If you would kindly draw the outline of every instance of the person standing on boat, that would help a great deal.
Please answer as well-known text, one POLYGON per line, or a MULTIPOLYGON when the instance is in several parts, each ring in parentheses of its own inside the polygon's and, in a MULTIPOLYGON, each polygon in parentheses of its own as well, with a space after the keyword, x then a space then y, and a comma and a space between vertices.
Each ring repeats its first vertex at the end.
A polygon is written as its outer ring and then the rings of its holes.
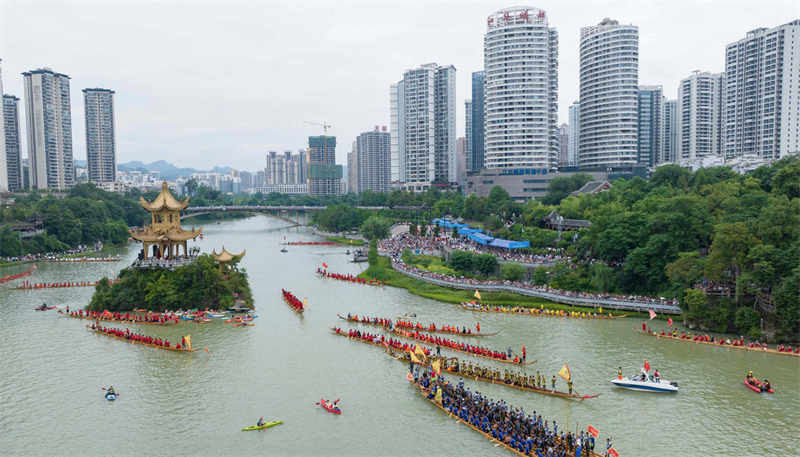
POLYGON ((622 378, 622 369, 623 368, 619 367, 618 372, 618 379, 621 380, 622 378))
POLYGON ((571 378, 571 376, 567 381, 568 388, 570 396, 571 394, 572 396, 573 386, 573 382, 571 378))
POLYGON ((553 375, 551 381, 552 390, 555 391, 556 387, 556 377, 557 376, 553 375))
POLYGON ((654 382, 656 383, 660 383, 660 379, 659 374, 657 368, 654 373, 654 382))

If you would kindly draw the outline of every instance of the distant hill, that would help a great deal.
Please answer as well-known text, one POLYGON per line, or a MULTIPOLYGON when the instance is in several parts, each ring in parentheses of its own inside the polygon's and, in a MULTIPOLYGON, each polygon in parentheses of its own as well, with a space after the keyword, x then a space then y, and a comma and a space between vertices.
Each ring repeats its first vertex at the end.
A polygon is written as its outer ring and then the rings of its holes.
POLYGON ((146 170, 149 172, 160 172, 162 179, 173 179, 180 176, 188 177, 193 173, 202 173, 209 172, 227 174, 231 172, 232 167, 214 167, 211 171, 199 170, 192 168, 180 168, 163 160, 160 160, 149 164, 145 164, 140 161, 133 161, 126 163, 117 165, 118 171, 125 171, 146 170))

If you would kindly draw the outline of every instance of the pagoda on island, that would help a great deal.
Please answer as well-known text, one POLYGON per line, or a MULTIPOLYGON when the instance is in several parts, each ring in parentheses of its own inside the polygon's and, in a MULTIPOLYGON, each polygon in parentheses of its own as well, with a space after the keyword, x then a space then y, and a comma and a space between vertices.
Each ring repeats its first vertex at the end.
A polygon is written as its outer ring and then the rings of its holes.
POLYGON ((151 224, 141 229, 134 229, 130 230, 131 237, 143 243, 143 248, 139 258, 144 259, 151 257, 166 259, 175 259, 179 256, 189 257, 187 246, 187 240, 193 240, 199 236, 202 240, 202 226, 195 231, 194 227, 189 231, 182 229, 180 225, 180 212, 188 206, 188 197, 179 203, 169 192, 168 183, 163 181, 160 193, 154 201, 150 202, 140 197, 141 204, 145 210, 151 213, 152 219, 151 224))
POLYGON ((215 261, 219 263, 220 271, 224 272, 227 267, 226 266, 230 264, 234 257, 243 258, 246 254, 246 250, 239 254, 232 254, 226 250, 223 245, 222 252, 218 253, 214 250, 212 250, 212 255, 215 261))

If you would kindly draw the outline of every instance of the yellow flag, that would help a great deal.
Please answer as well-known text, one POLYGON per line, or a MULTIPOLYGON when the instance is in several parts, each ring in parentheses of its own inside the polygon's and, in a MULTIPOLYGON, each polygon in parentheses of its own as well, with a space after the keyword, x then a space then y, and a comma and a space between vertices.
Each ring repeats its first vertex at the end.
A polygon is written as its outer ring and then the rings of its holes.
POLYGON ((411 357, 411 361, 414 363, 420 364, 421 363, 414 353, 415 352, 410 352, 411 357))
POLYGON ((442 391, 441 389, 437 389, 437 391, 435 395, 435 399, 436 403, 441 404, 442 402, 442 391))
POLYGON ((439 375, 441 375, 441 364, 440 360, 437 360, 431 364, 431 369, 439 375))
POLYGON ((603 310, 602 312, 602 307, 599 307, 599 314, 602 314, 603 310))
POLYGON ((477 290, 476 289, 474 296, 476 298, 479 300, 482 300, 480 292, 477 290))
POLYGON ((557 374, 567 381, 571 380, 571 375, 568 367, 566 363, 557 374))
POLYGON ((303 300, 303 302, 304 306, 307 311, 308 307, 307 302, 305 297, 303 300))
POLYGON ((191 349, 191 335, 187 335, 185 338, 186 344, 186 349, 192 350, 191 349))
POLYGON ((415 348, 414 352, 419 355, 423 355, 425 354, 423 349, 417 344, 415 348))

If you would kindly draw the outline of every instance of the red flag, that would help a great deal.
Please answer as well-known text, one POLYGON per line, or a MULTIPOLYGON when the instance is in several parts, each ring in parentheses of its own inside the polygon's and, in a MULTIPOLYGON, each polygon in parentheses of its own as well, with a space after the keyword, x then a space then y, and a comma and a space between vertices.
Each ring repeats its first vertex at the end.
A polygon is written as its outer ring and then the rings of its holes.
POLYGON ((651 368, 647 360, 645 360, 644 367, 645 371, 648 372, 649 372, 650 367, 651 368))
POLYGON ((323 267, 327 269, 328 267, 328 265, 327 264, 323 262, 323 264, 322 262, 323 267))
POLYGON ((588 433, 592 435, 595 439, 596 438, 599 436, 599 431, 590 425, 588 425, 588 433))
POLYGON ((650 321, 651 320, 656 317, 656 313, 652 310, 650 310, 649 313, 650 317, 650 321))
POLYGON ((619 455, 617 451, 612 447, 608 449, 608 454, 613 457, 619 457, 619 455))
POLYGON ((672 317, 668 318, 668 325, 671 327, 673 324, 673 322, 671 318, 672 317))

